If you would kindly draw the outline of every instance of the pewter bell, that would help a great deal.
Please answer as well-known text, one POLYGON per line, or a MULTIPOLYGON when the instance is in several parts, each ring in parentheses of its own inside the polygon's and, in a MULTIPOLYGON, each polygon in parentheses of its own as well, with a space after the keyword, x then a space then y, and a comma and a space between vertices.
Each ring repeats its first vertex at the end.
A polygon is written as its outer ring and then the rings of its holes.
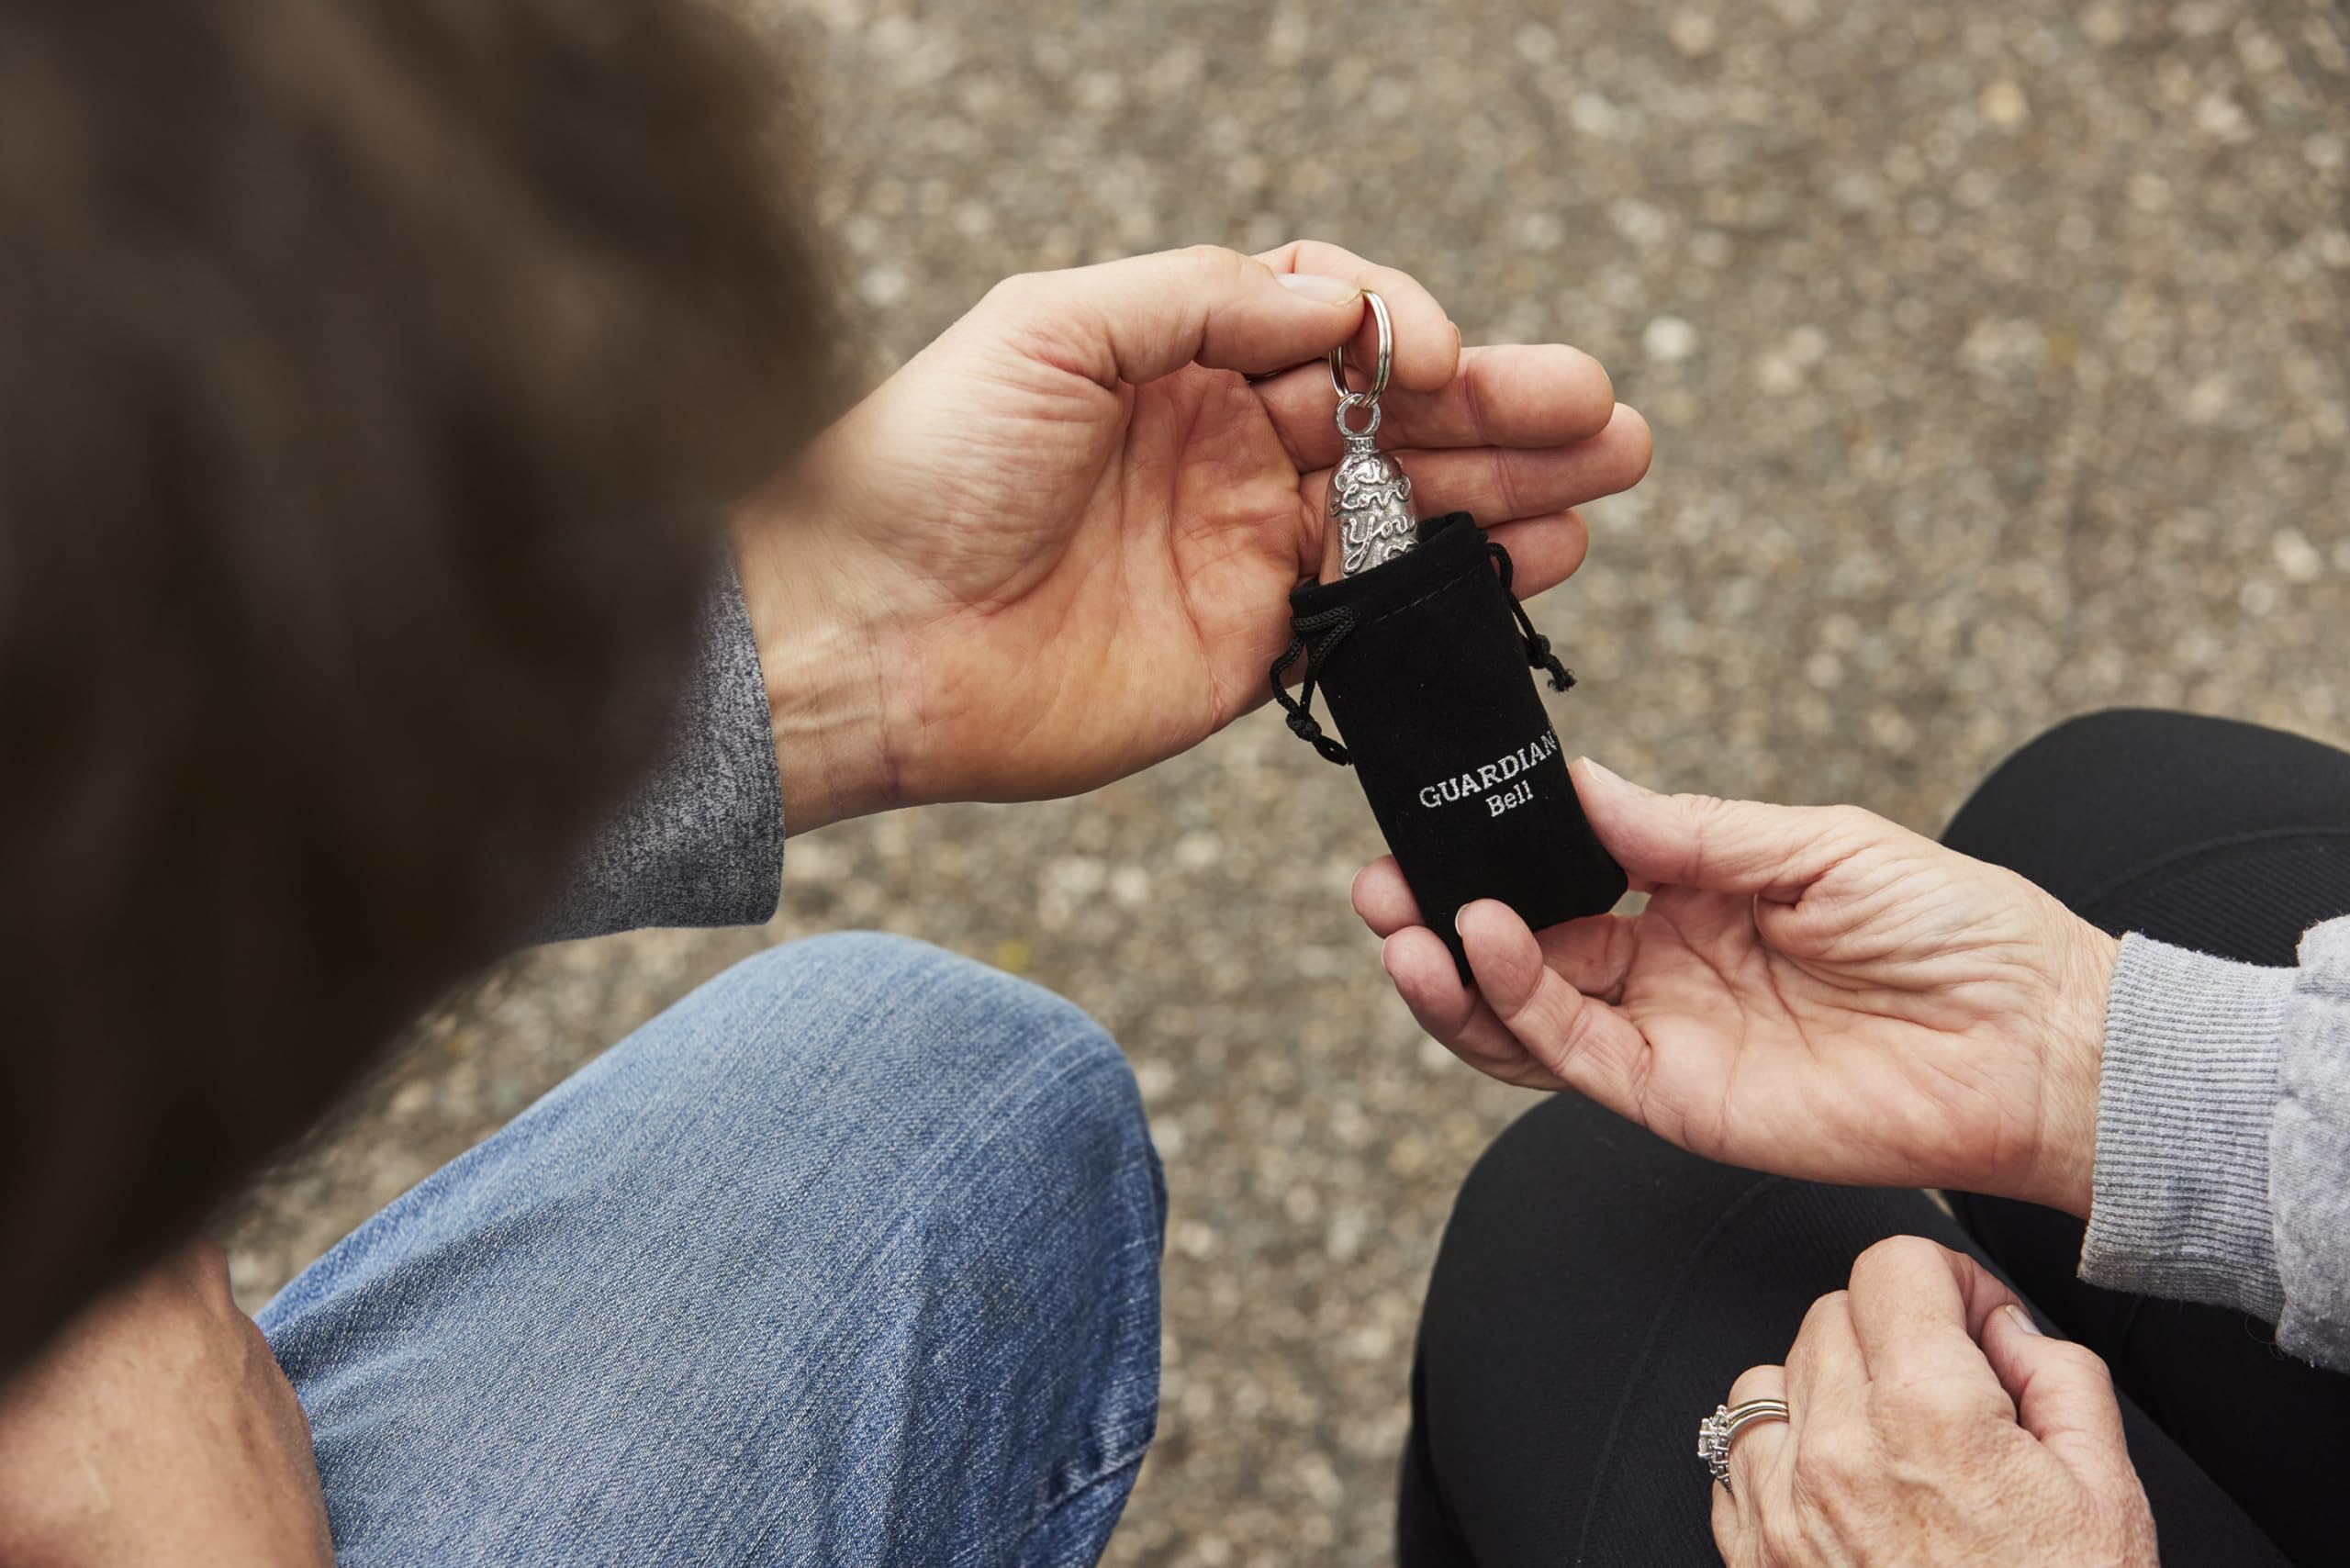
POLYGON ((1378 331, 1378 351, 1372 384, 1368 392, 1352 391, 1346 386, 1342 347, 1330 352, 1330 373, 1339 398, 1336 423, 1347 448, 1334 473, 1328 506, 1329 516, 1340 540, 1342 574, 1351 577, 1393 559, 1416 548, 1417 521, 1411 502, 1411 482, 1393 458, 1377 447, 1373 440, 1382 420, 1379 399, 1387 386, 1393 356, 1393 330, 1388 309, 1378 293, 1363 291, 1378 331), (1350 427, 1350 416, 1363 408, 1370 411, 1360 429, 1350 427))

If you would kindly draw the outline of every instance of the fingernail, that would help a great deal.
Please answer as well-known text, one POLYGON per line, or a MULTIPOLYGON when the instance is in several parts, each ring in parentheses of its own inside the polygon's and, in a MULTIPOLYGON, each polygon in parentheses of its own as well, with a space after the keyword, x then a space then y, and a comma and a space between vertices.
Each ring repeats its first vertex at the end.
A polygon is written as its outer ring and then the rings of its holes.
POLYGON ((1360 289, 1357 286, 1339 278, 1322 274, 1287 274, 1277 275, 1281 286, 1301 297, 1320 302, 1337 304, 1351 300, 1360 295, 1360 289))
POLYGON ((1580 759, 1590 779, 1604 789, 1632 795, 1645 795, 1651 792, 1624 778, 1594 758, 1586 756, 1580 759))
POLYGON ((2025 1334, 2036 1337, 2042 1336, 2042 1331, 2028 1312, 2021 1307, 2011 1304, 2002 1309, 2011 1316, 2018 1328, 2025 1334))

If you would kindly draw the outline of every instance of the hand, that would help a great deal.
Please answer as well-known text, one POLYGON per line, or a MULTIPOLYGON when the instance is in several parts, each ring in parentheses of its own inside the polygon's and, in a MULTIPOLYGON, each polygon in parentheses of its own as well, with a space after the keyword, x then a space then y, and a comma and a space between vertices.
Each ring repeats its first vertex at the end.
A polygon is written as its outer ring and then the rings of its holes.
POLYGON ((210 1243, 196 1243, 84 1313, 0 1393, 0 1562, 54 1568, 136 1563, 214 1564, 264 1568, 332 1563, 333 1553, 306 1415, 258 1329, 232 1303, 224 1258, 210 1243))
POLYGON ((2065 1563, 2069 1568, 2157 1568, 2155 1531, 2145 1496, 2128 1458, 2117 1400, 2104 1362, 2084 1347, 2043 1337, 2016 1297, 1972 1259, 1914 1237, 1881 1241, 1855 1261, 1849 1290, 1824 1296, 1809 1311, 1784 1367, 1757 1367, 1739 1377, 1726 1402, 1782 1397, 1792 1419, 1746 1426, 1729 1450, 1730 1489, 1714 1488, 1712 1531, 1729 1568, 1826 1564, 1860 1568, 1967 1563, 2065 1563))
POLYGON ((1427 930, 1392 859, 1373 864, 1357 879, 1356 908, 1383 937, 1385 968, 1423 1026, 1472 1064, 1513 1083, 1576 1090, 1703 1157, 1794 1176, 1852 1184, 1945 1186, 2031 1201, 2087 1216, 2090 1204, 2103 1015, 2119 945, 2019 876, 1963 856, 1856 808, 1800 809, 1649 793, 1583 760, 1572 775, 1595 832, 1650 900, 1641 913, 1571 922, 1534 935, 1507 907, 1488 901, 1462 910, 1458 924, 1478 985, 1464 989, 1442 944, 1427 930))
POLYGON ((1381 435, 1412 476, 1423 515, 1469 510, 1512 550, 1522 592, 1555 585, 1580 563, 1587 540, 1573 506, 1635 484, 1649 460, 1649 432, 1590 357, 1560 345, 1463 350, 1442 308, 1413 279, 1325 244, 1301 241, 1257 259, 1206 247, 1009 280, 819 439, 793 472, 735 518, 736 554, 768 684, 790 832, 856 812, 950 799, 1042 799, 1092 788, 1186 749, 1267 698, 1267 668, 1289 639, 1286 594, 1336 558, 1324 524, 1329 470, 1341 450, 1324 356, 1351 340, 1363 364, 1373 342, 1360 287, 1380 290, 1393 315, 1394 363, 1381 435))

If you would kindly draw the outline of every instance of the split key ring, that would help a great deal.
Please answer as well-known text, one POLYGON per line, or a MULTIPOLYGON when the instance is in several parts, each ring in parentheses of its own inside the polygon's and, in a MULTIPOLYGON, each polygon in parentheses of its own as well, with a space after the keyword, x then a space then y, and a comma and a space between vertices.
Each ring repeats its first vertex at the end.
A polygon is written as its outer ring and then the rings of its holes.
POLYGON ((1343 344, 1333 348, 1329 355, 1329 367, 1334 388, 1341 398, 1358 398, 1374 404, 1388 387, 1393 359, 1393 339, 1391 317, 1382 298, 1377 292, 1366 288, 1362 292, 1377 328, 1377 354, 1372 384, 1366 393, 1352 393, 1347 384, 1343 344))

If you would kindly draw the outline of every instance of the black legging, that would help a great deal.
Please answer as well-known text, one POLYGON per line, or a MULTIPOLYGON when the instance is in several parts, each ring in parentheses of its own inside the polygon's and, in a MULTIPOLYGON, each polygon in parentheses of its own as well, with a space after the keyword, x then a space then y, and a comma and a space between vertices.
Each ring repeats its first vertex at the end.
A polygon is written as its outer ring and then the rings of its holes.
MULTIPOLYGON (((2074 1278, 2083 1226, 2067 1215, 2009 1201, 1954 1197, 1964 1230, 1919 1193, 1823 1187, 1715 1165, 1683 1153, 1575 1096, 1558 1095, 1519 1119, 1480 1160, 1460 1193, 1431 1279, 1412 1383, 1414 1424, 1403 1462, 1398 1533, 1404 1568, 1715 1563, 1706 1472, 1694 1455, 1695 1427, 1747 1366, 1782 1361, 1811 1302, 1845 1283, 1855 1255, 1888 1234, 1919 1234, 1985 1258, 2061 1332, 2104 1355, 2123 1392, 2124 1427, 2172 1568, 2342 1562, 2350 1535, 2350 1378, 2280 1357, 2266 1327, 2236 1313, 2095 1290, 2074 1278)), ((2251 725, 2174 714, 2121 711, 2065 723, 2004 763, 1960 812, 1945 837, 1957 849, 2017 868, 2099 925, 2268 965, 2290 964, 2302 929, 2350 911, 2350 754, 2251 725)))

